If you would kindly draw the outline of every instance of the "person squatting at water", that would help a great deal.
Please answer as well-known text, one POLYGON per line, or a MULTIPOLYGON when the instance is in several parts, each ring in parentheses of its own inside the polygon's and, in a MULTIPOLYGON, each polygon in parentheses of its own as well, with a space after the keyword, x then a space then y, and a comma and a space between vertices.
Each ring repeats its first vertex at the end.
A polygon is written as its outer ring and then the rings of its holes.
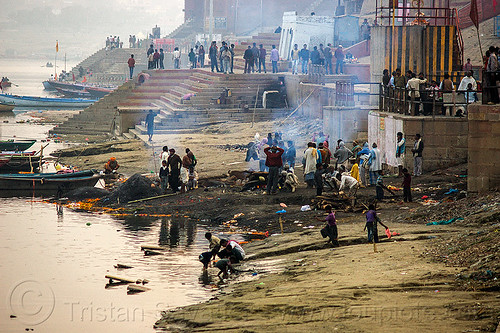
POLYGON ((116 172, 120 166, 119 165, 115 157, 111 157, 104 165, 104 173, 107 174, 116 173, 116 172))
POLYGON ((338 237, 338 232, 336 223, 335 212, 332 211, 332 206, 328 204, 325 208, 325 212, 328 214, 326 218, 322 219, 318 217, 316 217, 317 220, 321 222, 327 222, 327 224, 321 231, 323 238, 329 237, 329 242, 331 241, 334 247, 335 246, 339 246, 338 237))
POLYGON ((377 243, 379 242, 377 226, 377 223, 379 223, 387 229, 388 229, 388 227, 382 223, 380 219, 378 217, 375 208, 374 204, 370 204, 368 208, 369 208, 368 212, 366 214, 366 226, 365 224, 364 230, 368 230, 368 242, 373 242, 377 243))

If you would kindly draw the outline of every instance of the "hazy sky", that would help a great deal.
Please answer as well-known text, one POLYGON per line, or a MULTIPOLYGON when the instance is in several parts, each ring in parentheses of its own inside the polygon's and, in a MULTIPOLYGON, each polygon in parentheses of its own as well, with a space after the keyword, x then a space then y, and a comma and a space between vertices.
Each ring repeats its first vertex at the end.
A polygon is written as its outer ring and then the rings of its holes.
POLYGON ((79 58, 91 54, 103 46, 107 35, 118 35, 127 44, 129 34, 146 36, 156 24, 161 28, 162 37, 167 34, 183 22, 184 14, 183 9, 185 0, 0 0, 0 56, 6 55, 15 55, 16 57, 49 56, 54 52, 55 40, 59 40, 60 52, 63 50, 71 57, 79 58))

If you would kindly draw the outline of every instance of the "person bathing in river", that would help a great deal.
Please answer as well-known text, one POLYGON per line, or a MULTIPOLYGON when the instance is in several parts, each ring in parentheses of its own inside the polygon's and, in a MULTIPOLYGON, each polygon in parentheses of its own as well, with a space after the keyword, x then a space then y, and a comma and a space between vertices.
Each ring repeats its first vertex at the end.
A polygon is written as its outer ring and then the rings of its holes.
POLYGON ((205 235, 205 237, 209 242, 209 248, 212 253, 212 257, 214 260, 216 256, 220 249, 221 245, 220 243, 221 241, 219 238, 213 235, 209 232, 208 231, 205 235))
POLYGON ((108 161, 104 166, 104 172, 107 174, 116 173, 116 172, 120 166, 119 165, 115 157, 111 157, 108 161))
POLYGON ((245 259, 245 253, 242 247, 236 241, 232 240, 221 239, 220 242, 221 247, 225 248, 219 252, 218 256, 223 259, 225 258, 229 258, 232 264, 233 263, 238 263, 243 260, 245 259))

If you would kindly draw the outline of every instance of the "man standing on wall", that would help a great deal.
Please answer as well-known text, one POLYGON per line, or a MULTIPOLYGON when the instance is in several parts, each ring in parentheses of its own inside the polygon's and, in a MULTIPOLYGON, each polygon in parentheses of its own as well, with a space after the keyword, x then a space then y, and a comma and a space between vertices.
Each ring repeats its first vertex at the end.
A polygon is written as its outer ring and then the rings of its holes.
POLYGON ((415 136, 415 142, 414 147, 412 151, 414 158, 414 171, 413 176, 418 177, 416 176, 421 176, 422 172, 422 153, 424 148, 424 144, 419 133, 418 132, 415 136))
POLYGON ((218 47, 217 49, 216 41, 212 41, 212 43, 209 49, 209 56, 211 63, 211 71, 214 72, 214 67, 218 73, 219 71, 219 69, 217 61, 218 47))
POLYGON ((325 66, 326 74, 328 74, 332 75, 333 74, 332 61, 332 56, 331 43, 329 43, 328 42, 327 47, 324 48, 325 66))
POLYGON ((293 50, 292 48, 290 59, 291 57, 292 65, 292 74, 298 74, 299 55, 298 44, 295 44, 293 50))
POLYGON ((244 52, 244 56, 243 57, 245 61, 245 66, 244 73, 251 73, 253 66, 254 61, 253 59, 253 55, 252 51, 251 46, 248 46, 247 50, 244 52))
POLYGON ((300 50, 299 55, 301 61, 302 67, 302 74, 307 74, 308 72, 308 66, 310 54, 310 52, 307 48, 307 44, 304 44, 302 50, 300 50))
POLYGON ((343 74, 343 70, 344 62, 345 54, 344 56, 342 45, 339 45, 335 52, 334 57, 335 55, 336 61, 336 74, 343 74), (339 68, 340 66, 340 70, 339 72, 339 68))
POLYGON ((260 44, 259 47, 259 73, 261 73, 262 68, 264 69, 264 73, 267 73, 266 68, 265 62, 266 56, 267 54, 266 49, 263 48, 263 44, 260 44))

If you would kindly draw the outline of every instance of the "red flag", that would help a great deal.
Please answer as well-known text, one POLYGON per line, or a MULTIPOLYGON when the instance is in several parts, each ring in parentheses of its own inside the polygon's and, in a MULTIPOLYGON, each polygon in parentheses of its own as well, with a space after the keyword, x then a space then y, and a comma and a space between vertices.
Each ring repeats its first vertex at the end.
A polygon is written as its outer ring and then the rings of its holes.
POLYGON ((471 20, 478 30, 479 24, 478 12, 477 5, 477 0, 471 0, 471 5, 470 12, 469 17, 470 15, 471 20))

